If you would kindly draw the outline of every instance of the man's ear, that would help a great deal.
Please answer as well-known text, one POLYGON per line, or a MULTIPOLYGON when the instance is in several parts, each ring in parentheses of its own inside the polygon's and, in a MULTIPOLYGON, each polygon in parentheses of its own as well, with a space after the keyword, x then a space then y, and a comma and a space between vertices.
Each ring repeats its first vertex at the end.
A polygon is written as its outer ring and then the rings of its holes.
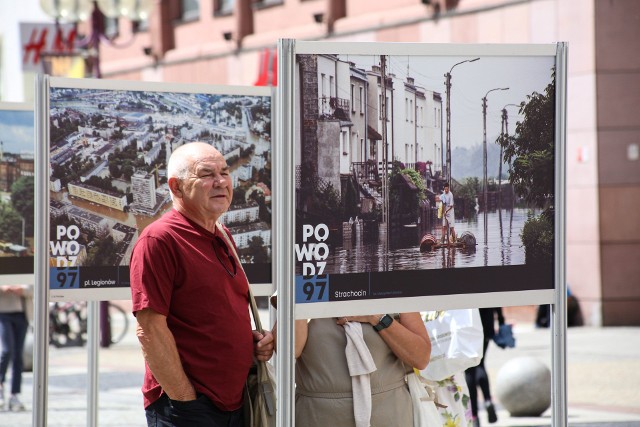
POLYGON ((181 198, 182 196, 182 191, 180 186, 180 182, 181 183, 179 179, 175 177, 171 177, 170 179, 169 177, 168 183, 170 190, 175 197, 181 198))

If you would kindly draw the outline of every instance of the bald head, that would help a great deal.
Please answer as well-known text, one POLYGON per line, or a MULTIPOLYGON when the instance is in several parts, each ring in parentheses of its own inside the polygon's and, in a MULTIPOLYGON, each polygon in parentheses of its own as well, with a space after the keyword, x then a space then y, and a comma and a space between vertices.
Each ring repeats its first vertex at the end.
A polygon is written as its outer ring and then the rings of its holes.
POLYGON ((223 158, 222 154, 215 148, 211 145, 203 142, 191 142, 183 145, 174 150, 168 162, 167 174, 167 178, 171 178, 186 179, 193 168, 195 162, 202 158, 206 157, 223 158))
POLYGON ((233 188, 230 170, 223 155, 211 145, 201 142, 193 142, 181 146, 172 153, 168 166, 168 183, 174 208, 192 220, 211 231, 215 230, 215 223, 220 216, 226 212, 232 202, 233 188))

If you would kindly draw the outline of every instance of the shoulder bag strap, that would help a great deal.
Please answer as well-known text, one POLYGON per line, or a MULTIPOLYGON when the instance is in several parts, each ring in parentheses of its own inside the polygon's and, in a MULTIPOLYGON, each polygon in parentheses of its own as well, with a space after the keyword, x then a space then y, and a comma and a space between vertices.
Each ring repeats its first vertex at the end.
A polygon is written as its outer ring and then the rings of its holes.
MULTIPOLYGON (((249 301, 253 318, 256 329, 262 333, 264 332, 261 323, 257 306, 255 299, 252 292, 250 284, 248 284, 248 289, 249 301)), ((223 236, 223 237, 233 253, 237 263, 240 269, 244 271, 236 251, 235 246, 231 241, 228 235, 222 227, 220 223, 216 221, 216 226, 218 230, 223 236)))

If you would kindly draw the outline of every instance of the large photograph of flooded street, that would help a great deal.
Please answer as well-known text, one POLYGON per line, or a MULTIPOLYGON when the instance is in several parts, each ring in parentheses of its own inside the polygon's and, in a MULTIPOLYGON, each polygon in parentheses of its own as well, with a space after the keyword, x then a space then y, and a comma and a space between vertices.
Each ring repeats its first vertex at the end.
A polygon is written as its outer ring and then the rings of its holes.
MULTIPOLYGON (((32 109, 20 104, 0 103, 0 271, 2 276, 11 275, 33 275, 34 237, 34 117, 32 109)), ((4 283, 1 276, 0 283, 4 283)))
POLYGON ((270 283, 271 245, 271 97, 263 94, 203 93, 119 90, 115 81, 113 89, 56 87, 50 88, 50 243, 51 287, 109 287, 128 286, 128 267, 130 255, 137 238, 144 228, 172 208, 166 169, 171 152, 182 145, 197 141, 209 142, 223 154, 231 170, 234 191, 232 207, 220 219, 232 232, 238 247, 238 253, 251 281, 255 283, 270 283), (79 276, 60 275, 59 268, 80 268, 79 276))
POLYGON ((501 289, 531 271, 539 271, 523 283, 523 288, 553 288, 555 159, 555 57, 530 56, 458 56, 299 54, 296 58, 296 86, 302 96, 296 119, 296 275, 298 279, 298 303, 356 298, 481 292, 501 289), (315 280, 330 286, 321 296, 317 286, 303 286, 315 280), (385 290, 374 291, 374 283, 381 284, 385 290))

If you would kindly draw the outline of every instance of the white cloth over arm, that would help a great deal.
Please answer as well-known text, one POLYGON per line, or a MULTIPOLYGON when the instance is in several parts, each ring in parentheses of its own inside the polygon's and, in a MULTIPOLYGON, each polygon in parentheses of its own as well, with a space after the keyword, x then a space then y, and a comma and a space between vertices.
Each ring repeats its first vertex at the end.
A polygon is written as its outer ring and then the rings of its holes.
POLYGON ((345 350, 348 368, 352 379, 353 404, 356 427, 369 427, 371 416, 371 391, 370 374, 377 369, 370 352, 363 338, 362 326, 360 322, 347 322, 344 326, 347 342, 345 350))

